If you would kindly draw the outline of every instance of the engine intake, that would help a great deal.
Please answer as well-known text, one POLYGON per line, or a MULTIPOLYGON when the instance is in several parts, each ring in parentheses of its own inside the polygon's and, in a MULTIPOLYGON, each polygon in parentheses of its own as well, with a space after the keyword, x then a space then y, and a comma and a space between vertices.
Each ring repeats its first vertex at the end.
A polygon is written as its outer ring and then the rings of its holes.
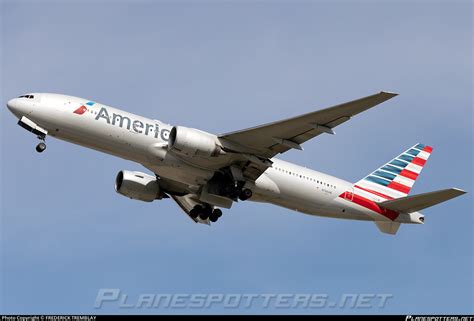
POLYGON ((115 182, 115 188, 116 192, 127 197, 131 199, 139 200, 147 202, 151 202, 156 199, 160 199, 163 197, 163 193, 160 189, 159 185, 155 176, 153 176, 143 173, 134 171, 130 171, 122 170, 117 174, 115 182))
POLYGON ((179 126, 172 127, 169 137, 168 146, 168 150, 177 152, 184 155, 193 157, 196 156, 202 156, 206 157, 213 156, 217 156, 225 153, 217 143, 217 137, 209 133, 195 129, 179 126))

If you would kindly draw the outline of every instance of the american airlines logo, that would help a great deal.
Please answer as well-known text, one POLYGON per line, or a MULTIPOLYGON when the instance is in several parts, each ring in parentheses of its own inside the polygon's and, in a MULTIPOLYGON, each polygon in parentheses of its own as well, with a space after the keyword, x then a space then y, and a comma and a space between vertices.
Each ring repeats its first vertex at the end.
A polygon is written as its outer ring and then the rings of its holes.
MULTIPOLYGON (((160 138, 164 141, 168 141, 169 137, 170 130, 166 129, 162 129, 158 123, 149 123, 143 122, 139 120, 132 120, 131 118, 122 115, 118 113, 112 113, 110 117, 108 110, 104 107, 102 107, 98 113, 95 118, 95 120, 104 120, 107 124, 120 127, 121 128, 125 128, 136 133, 141 134, 148 136, 152 135, 156 138, 160 138)), ((80 106, 74 113, 80 114, 84 113, 88 109, 84 106, 80 106), (84 110, 80 109, 83 107, 86 109, 84 110)))
POLYGON ((88 102, 84 105, 83 105, 76 109, 73 113, 80 115, 84 114, 88 109, 87 109, 86 105, 88 106, 92 106, 96 103, 94 102, 90 101, 88 102))
POLYGON ((81 106, 74 111, 73 113, 80 115, 84 114, 87 110, 87 107, 86 107, 83 105, 81 106))

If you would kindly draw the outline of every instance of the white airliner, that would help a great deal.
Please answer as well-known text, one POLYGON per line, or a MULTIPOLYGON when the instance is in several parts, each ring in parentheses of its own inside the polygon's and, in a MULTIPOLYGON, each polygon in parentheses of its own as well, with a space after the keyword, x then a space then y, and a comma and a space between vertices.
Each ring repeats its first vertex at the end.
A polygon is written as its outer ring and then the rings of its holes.
POLYGON ((191 128, 170 125, 123 111, 86 99, 65 95, 45 93, 31 93, 9 100, 6 107, 19 119, 18 124, 36 135, 41 141, 35 149, 42 153, 46 147, 44 142, 47 135, 97 150, 139 163, 151 171, 152 175, 136 171, 120 170, 115 181, 115 188, 117 192, 132 199, 149 202, 171 197, 193 221, 206 224, 217 221, 222 214, 221 208, 231 208, 233 202, 247 200, 270 203, 307 214, 344 219, 374 221, 381 232, 395 235, 401 223, 424 224, 424 216, 418 211, 466 193, 455 188, 408 196, 411 189, 432 151, 431 147, 418 143, 354 184, 313 170, 274 158, 278 154, 294 149, 302 150, 301 144, 321 134, 334 134, 333 128, 349 120, 354 116, 397 95, 393 93, 381 92, 360 99, 295 117, 243 130, 217 135, 191 128))

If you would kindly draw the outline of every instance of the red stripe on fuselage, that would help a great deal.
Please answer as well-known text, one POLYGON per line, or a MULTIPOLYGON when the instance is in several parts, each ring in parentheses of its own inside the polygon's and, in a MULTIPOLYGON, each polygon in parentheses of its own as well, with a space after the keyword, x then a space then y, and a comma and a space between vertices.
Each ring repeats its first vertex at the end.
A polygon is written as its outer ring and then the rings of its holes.
POLYGON ((372 211, 384 216, 388 218, 393 221, 399 216, 399 213, 392 210, 382 208, 372 200, 366 198, 356 194, 348 192, 345 192, 338 196, 348 201, 352 202, 372 211))
POLYGON ((393 197, 389 196, 379 192, 369 189, 361 187, 357 185, 353 186, 359 189, 363 190, 370 193, 381 197, 387 199, 393 199, 393 197))

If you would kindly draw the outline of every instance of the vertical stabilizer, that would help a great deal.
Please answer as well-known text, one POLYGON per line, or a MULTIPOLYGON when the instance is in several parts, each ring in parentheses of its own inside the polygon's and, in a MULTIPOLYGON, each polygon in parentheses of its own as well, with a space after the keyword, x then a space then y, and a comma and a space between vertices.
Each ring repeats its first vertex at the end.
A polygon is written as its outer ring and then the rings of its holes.
POLYGON ((359 190, 373 195, 372 196, 388 200, 394 199, 407 196, 421 172, 432 151, 432 147, 421 144, 417 144, 410 148, 356 183, 354 187, 359 190))

